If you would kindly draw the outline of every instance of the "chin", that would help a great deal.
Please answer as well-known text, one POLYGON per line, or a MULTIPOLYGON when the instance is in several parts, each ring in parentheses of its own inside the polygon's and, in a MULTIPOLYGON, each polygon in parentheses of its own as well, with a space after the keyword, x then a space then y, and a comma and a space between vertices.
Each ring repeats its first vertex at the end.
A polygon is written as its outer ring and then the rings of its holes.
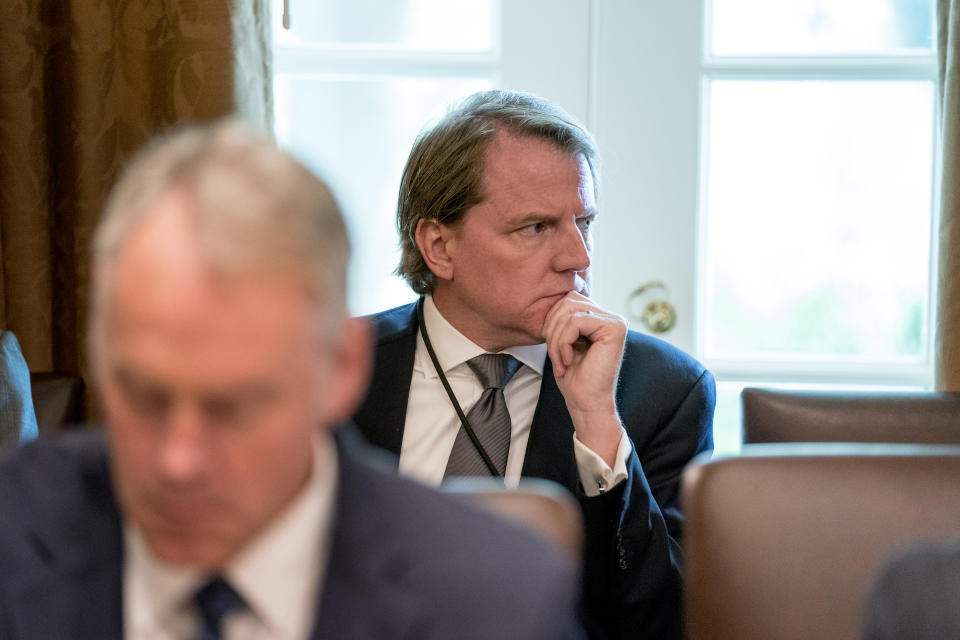
POLYGON ((518 338, 511 346, 535 345, 544 343, 546 341, 543 330, 546 314, 544 313, 537 318, 531 321, 528 326, 524 327, 524 333, 526 334, 522 339, 518 338))
POLYGON ((150 544, 150 548, 156 556, 165 562, 173 565, 208 570, 215 570, 224 567, 230 559, 230 554, 226 553, 223 548, 212 544, 208 541, 202 541, 195 544, 190 544, 180 541, 170 544, 150 544))
POLYGON ((208 536, 191 536, 192 539, 181 536, 176 539, 162 538, 152 538, 144 533, 147 543, 154 555, 168 564, 205 570, 215 570, 220 569, 226 565, 232 556, 228 546, 218 543, 212 538, 208 536))

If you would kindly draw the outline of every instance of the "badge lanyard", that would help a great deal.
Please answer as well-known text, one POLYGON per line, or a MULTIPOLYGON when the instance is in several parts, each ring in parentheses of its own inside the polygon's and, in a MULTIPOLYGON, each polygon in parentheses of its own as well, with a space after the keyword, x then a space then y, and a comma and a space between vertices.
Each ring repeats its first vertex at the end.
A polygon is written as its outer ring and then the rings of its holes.
POLYGON ((442 369, 427 333, 424 320, 424 297, 421 296, 417 303, 417 312, 420 334, 436 371, 447 394, 460 420, 464 430, 492 476, 502 477, 498 471, 483 446, 480 442, 456 398, 442 369))

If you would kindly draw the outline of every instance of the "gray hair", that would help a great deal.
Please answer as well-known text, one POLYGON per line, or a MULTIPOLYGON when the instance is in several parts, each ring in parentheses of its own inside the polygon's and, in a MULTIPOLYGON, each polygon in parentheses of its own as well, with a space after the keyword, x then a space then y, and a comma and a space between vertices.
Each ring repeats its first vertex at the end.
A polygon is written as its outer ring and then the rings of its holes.
POLYGON ((404 278, 415 292, 424 294, 432 291, 436 279, 423 259, 414 237, 420 219, 433 219, 444 224, 454 224, 472 207, 484 201, 483 180, 486 151, 498 130, 503 130, 516 136, 528 136, 547 140, 571 155, 582 155, 590 168, 596 197, 599 191, 599 155, 594 139, 588 131, 561 108, 531 94, 502 90, 492 90, 473 94, 452 108, 435 125, 420 133, 414 144, 403 172, 399 192, 396 221, 402 253, 396 273, 404 278))
MULTIPOLYGON (((273 140, 238 120, 230 119, 206 126, 184 128, 151 143, 135 155, 118 180, 107 201, 93 238, 92 258, 95 271, 109 271, 124 241, 164 196, 176 191, 186 196, 204 257, 212 268, 228 272, 251 270, 289 274, 300 279, 324 313, 324 318, 335 323, 346 314, 346 274, 350 250, 346 228, 334 198, 323 182, 292 156, 278 148, 273 140)), ((94 278, 91 327, 97 326, 110 278, 94 278)))

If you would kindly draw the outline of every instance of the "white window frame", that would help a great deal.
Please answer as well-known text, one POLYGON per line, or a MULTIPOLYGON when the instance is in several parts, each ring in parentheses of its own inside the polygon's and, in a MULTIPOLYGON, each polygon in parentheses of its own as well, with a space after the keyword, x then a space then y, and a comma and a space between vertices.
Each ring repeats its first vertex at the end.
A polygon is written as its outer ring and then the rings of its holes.
MULTIPOLYGON (((697 305, 700 310, 707 309, 707 215, 708 155, 710 100, 710 82, 716 80, 809 80, 930 81, 936 86, 938 80, 936 54, 909 53, 896 55, 740 56, 714 56, 711 52, 712 0, 703 0, 701 31, 702 47, 700 74, 701 79, 698 216, 697 254, 700 258, 696 285, 697 305)), ((927 305, 921 357, 899 363, 837 360, 816 356, 808 358, 787 357, 720 358, 708 356, 704 342, 707 333, 705 312, 698 314, 695 335, 697 352, 717 378, 724 381, 747 381, 751 384, 798 384, 818 386, 851 386, 929 389, 933 384, 933 346, 937 285, 936 270, 938 245, 936 238, 939 206, 939 141, 936 132, 937 113, 932 116, 932 169, 927 305)))

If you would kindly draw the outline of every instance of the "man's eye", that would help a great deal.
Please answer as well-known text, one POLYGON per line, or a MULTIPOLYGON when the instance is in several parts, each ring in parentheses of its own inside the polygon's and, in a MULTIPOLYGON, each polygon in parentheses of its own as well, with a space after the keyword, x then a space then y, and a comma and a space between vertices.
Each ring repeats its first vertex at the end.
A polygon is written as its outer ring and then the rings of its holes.
POLYGON ((596 219, 592 217, 585 217, 583 218, 579 218, 577 221, 578 226, 582 229, 585 230, 590 228, 596 219))
POLYGON ((532 234, 536 235, 541 233, 546 230, 546 225, 542 222, 537 222, 523 227, 522 231, 532 234))
POLYGON ((214 422, 224 424, 237 422, 241 412, 241 402, 234 399, 217 397, 206 397, 201 400, 201 407, 204 414, 207 418, 214 422))
POLYGON ((163 390, 143 385, 132 384, 127 386, 122 387, 124 395, 128 404, 137 412, 142 415, 149 416, 159 416, 166 412, 170 404, 170 395, 163 390))

